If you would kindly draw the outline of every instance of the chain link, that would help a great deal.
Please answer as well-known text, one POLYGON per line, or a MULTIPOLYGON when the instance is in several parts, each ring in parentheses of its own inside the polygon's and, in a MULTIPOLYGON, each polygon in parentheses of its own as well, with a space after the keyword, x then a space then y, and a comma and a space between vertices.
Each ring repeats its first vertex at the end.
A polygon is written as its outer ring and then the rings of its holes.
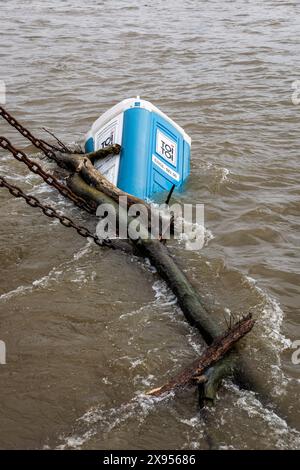
POLYGON ((4 137, 0 136, 0 147, 11 152, 15 159, 26 164, 30 171, 42 177, 45 182, 51 186, 55 187, 60 193, 69 199, 80 208, 85 210, 90 213, 95 213, 95 207, 90 206, 84 199, 78 196, 74 193, 66 186, 62 184, 52 175, 46 172, 40 165, 29 158, 27 156, 25 153, 17 149, 11 144, 9 140, 4 137))
POLYGON ((76 230, 78 234, 85 238, 91 238, 97 245, 101 246, 105 245, 113 248, 112 242, 107 239, 101 239, 96 235, 89 231, 86 227, 78 225, 69 218, 65 216, 60 214, 51 206, 42 204, 37 198, 31 195, 26 194, 19 188, 11 184, 4 178, 0 175, 0 187, 6 188, 14 197, 18 198, 20 197, 24 199, 28 205, 32 207, 41 209, 44 214, 48 217, 58 219, 61 224, 66 227, 71 227, 76 230))

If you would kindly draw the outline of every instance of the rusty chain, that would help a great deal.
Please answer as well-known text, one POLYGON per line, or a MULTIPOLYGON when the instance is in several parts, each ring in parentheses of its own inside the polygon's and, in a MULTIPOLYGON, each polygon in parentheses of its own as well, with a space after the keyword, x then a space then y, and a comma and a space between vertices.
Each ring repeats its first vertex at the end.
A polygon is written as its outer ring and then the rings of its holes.
POLYGON ((44 181, 51 186, 55 187, 60 193, 69 199, 80 208, 85 210, 90 213, 95 213, 95 208, 93 208, 82 198, 78 196, 74 193, 66 186, 58 181, 54 176, 47 172, 37 163, 32 160, 23 152, 17 149, 11 144, 9 140, 4 137, 0 136, 0 146, 5 150, 9 150, 16 160, 25 163, 29 170, 38 175, 41 176, 44 181))
MULTIPOLYGON (((56 147, 48 143, 41 139, 36 138, 33 134, 20 124, 20 122, 16 119, 1 106, 0 107, 0 114, 8 123, 22 134, 26 138, 31 141, 34 146, 39 149, 50 159, 55 160, 59 164, 58 160, 55 154, 54 150, 58 150, 56 147)), ((67 150, 59 149, 60 152, 65 152, 67 150)))
POLYGON ((61 224, 66 227, 71 227, 76 230, 78 234, 85 238, 91 238, 97 245, 101 246, 105 245, 114 248, 110 240, 106 239, 101 239, 96 235, 89 231, 86 227, 78 225, 69 218, 58 213, 55 209, 48 205, 43 204, 34 196, 25 194, 21 189, 16 186, 11 184, 4 178, 0 175, 0 187, 6 188, 14 197, 18 198, 20 197, 24 199, 29 206, 40 208, 47 217, 54 218, 58 219, 61 224))
MULTIPOLYGON (((22 134, 26 138, 30 140, 35 147, 43 151, 43 152, 48 158, 54 160, 59 166, 63 166, 57 158, 54 151, 55 147, 34 136, 0 105, 0 114, 8 123, 22 134)), ((45 173, 36 163, 30 161, 25 154, 26 160, 30 162, 29 167, 25 159, 17 158, 27 164, 28 168, 32 170, 32 168, 38 168, 37 174, 38 174, 49 184, 55 187, 65 196, 70 198, 77 206, 86 210, 90 213, 94 213, 94 208, 87 204, 85 200, 78 196, 65 186, 61 184, 56 180, 56 183, 50 184, 49 182, 54 181, 54 177, 45 173), (46 179, 43 177, 46 176, 46 179)), ((1 146, 4 148, 8 148, 14 156, 22 153, 16 149, 9 143, 10 148, 1 146)), ((4 139, 4 145, 6 145, 5 141, 8 142, 7 139, 4 139)), ((66 150, 59 149, 62 152, 66 152, 66 150)))

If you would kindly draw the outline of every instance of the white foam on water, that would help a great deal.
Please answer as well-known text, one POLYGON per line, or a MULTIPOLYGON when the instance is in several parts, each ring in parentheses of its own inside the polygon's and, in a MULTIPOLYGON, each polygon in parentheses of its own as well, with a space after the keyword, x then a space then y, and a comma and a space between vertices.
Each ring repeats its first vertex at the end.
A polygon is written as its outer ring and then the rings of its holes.
POLYGON ((81 267, 76 266, 73 272, 73 275, 74 277, 70 279, 71 282, 81 284, 86 284, 88 281, 88 279, 86 275, 85 269, 81 267))
POLYGON ((153 374, 149 374, 147 377, 143 377, 139 375, 137 375, 134 379, 134 384, 138 383, 139 384, 143 386, 143 388, 147 388, 150 389, 153 382, 153 379, 155 379, 155 377, 153 374))
POLYGON ((9 183, 14 184, 20 182, 24 183, 24 180, 26 183, 30 183, 32 186, 32 180, 37 177, 35 175, 31 173, 25 176, 23 175, 19 175, 18 173, 14 173, 11 168, 7 168, 5 169, 1 169, 2 173, 4 173, 4 175, 9 175, 9 177, 7 179, 9 183))
POLYGON ((258 321, 262 320, 262 326, 264 327, 265 333, 267 333, 267 338, 269 338, 279 346, 283 350, 290 346, 290 341, 282 335, 280 331, 284 316, 284 313, 278 301, 269 295, 267 292, 257 285, 257 281, 249 276, 245 276, 245 280, 249 287, 257 292, 262 299, 262 317, 258 321))
MULTIPOLYGON (((189 241, 194 243, 196 239, 200 241, 203 240, 203 244, 202 248, 208 246, 209 242, 215 238, 211 230, 208 229, 203 225, 196 222, 188 222, 184 219, 179 219, 184 227, 184 232, 177 235, 178 244, 182 245, 184 243, 185 246, 189 241)), ((193 246, 191 243, 191 250, 193 246)))
POLYGON ((165 281, 159 280, 158 280, 153 283, 152 288, 154 290, 155 294, 155 299, 156 303, 160 305, 162 307, 176 305, 177 303, 177 299, 176 297, 171 290, 167 285, 165 281))
POLYGON ((140 365, 142 365, 144 362, 144 360, 140 358, 135 358, 137 359, 130 359, 130 361, 131 367, 129 368, 133 369, 140 365))
MULTIPOLYGON (((36 196, 40 195, 38 194, 50 193, 54 192, 54 188, 49 185, 45 182, 38 184, 34 187, 34 189, 30 191, 30 194, 36 196)), ((51 201, 52 203, 54 202, 52 201, 51 201)))
POLYGON ((76 436, 76 435, 68 437, 65 438, 65 443, 60 445, 56 447, 57 450, 76 449, 80 449, 82 446, 84 444, 92 438, 96 433, 96 431, 90 430, 86 431, 82 436, 76 436))
POLYGON ((200 418, 200 413, 188 419, 183 419, 185 418, 180 419, 180 421, 181 423, 193 428, 201 426, 202 422, 202 418, 200 418))
POLYGON ((195 353, 199 356, 203 353, 203 347, 199 341, 199 333, 193 329, 191 329, 191 331, 187 336, 188 342, 191 347, 195 353))
POLYGON ((257 285, 257 281, 249 276, 245 276, 245 281, 251 289, 254 289, 259 295, 262 300, 261 304, 255 307, 260 307, 260 316, 257 320, 257 326, 259 326, 259 330, 262 337, 266 342, 266 344, 275 354, 276 363, 271 365, 271 374, 276 383, 273 390, 276 395, 281 395, 286 393, 286 386, 289 382, 289 378, 285 376, 281 366, 281 358, 280 356, 283 351, 291 347, 291 340, 285 337, 281 332, 281 328, 284 317, 284 313, 278 301, 257 285))
POLYGON ((91 246, 95 243, 90 239, 86 239, 86 241, 85 245, 78 250, 73 256, 74 261, 77 261, 89 253, 91 246))
POLYGON ((166 307, 175 306, 175 309, 167 310, 165 314, 169 316, 171 321, 173 321, 184 326, 186 330, 185 336, 189 345, 194 352, 198 355, 202 353, 203 349, 202 345, 199 341, 199 335, 198 331, 190 326, 187 321, 183 318, 183 314, 177 305, 178 302, 176 297, 171 290, 167 285, 165 281, 162 280, 158 280, 153 283, 152 288, 155 293, 155 303, 160 307, 166 307))
POLYGON ((127 312, 119 316, 121 317, 118 317, 122 320, 123 320, 129 317, 142 314, 144 311, 147 312, 148 312, 149 306, 152 305, 148 303, 148 304, 142 306, 136 309, 129 312, 127 312))
POLYGON ((215 238, 215 237, 211 231, 212 230, 206 229, 205 230, 204 238, 205 240, 204 246, 207 246, 209 242, 215 238))
POLYGON ((219 166, 211 162, 206 162, 202 164, 203 170, 204 171, 210 171, 210 170, 214 171, 215 175, 215 177, 219 180, 219 184, 221 184, 225 182, 229 179, 228 176, 231 173, 229 169, 228 168, 219 166))
POLYGON ((20 294, 22 294, 29 290, 29 291, 32 290, 33 286, 33 285, 26 286, 22 285, 20 286, 17 287, 17 288, 10 291, 1 295, 0 296, 0 301, 5 301, 10 299, 11 298, 20 294))
POLYGON ((230 170, 224 167, 223 167, 219 169, 221 173, 220 179, 220 183, 223 183, 228 180, 228 175, 230 174, 230 170))
POLYGON ((150 413, 157 407, 158 403, 170 399, 173 393, 159 397, 153 397, 140 393, 128 402, 105 410, 100 407, 102 406, 93 407, 77 420, 78 432, 70 436, 58 436, 62 443, 56 449, 78 449, 88 440, 94 435, 100 435, 104 432, 107 434, 120 427, 125 424, 129 419, 134 419, 138 426, 142 424, 150 413))
MULTIPOLYGON (((120 315, 120 319, 125 319, 132 316, 137 315, 141 315, 141 314, 149 312, 149 309, 154 306, 165 307, 171 307, 177 304, 177 298, 168 287, 166 283, 162 280, 158 280, 153 283, 152 288, 154 291, 155 300, 139 307, 136 309, 129 312, 123 313, 125 314, 120 315)), ((170 317, 175 315, 169 311, 170 317)))
POLYGON ((221 445, 217 448, 220 450, 235 450, 234 446, 230 445, 221 445))
POLYGON ((226 380, 225 387, 235 394, 237 398, 234 402, 236 407, 245 411, 250 419, 255 419, 262 420, 267 427, 271 438, 275 441, 276 449, 300 449, 300 431, 288 426, 287 422, 282 418, 277 415, 274 411, 264 406, 255 395, 254 392, 242 390, 231 382, 226 380))
POLYGON ((48 286, 50 282, 57 281, 63 272, 56 267, 51 269, 51 270, 47 275, 33 281, 28 285, 22 285, 13 290, 3 294, 0 297, 0 301, 6 301, 10 299, 19 295, 22 295, 28 292, 32 292, 36 288, 44 288, 48 286))
POLYGON ((148 258, 145 258, 144 261, 144 266, 146 266, 147 270, 153 274, 157 273, 157 270, 155 266, 153 266, 148 258))
MULTIPOLYGON (((175 414, 176 419, 183 425, 184 425, 187 431, 181 431, 183 435, 185 441, 182 447, 184 449, 199 449, 205 438, 205 433, 206 431, 205 426, 206 424, 199 412, 196 415, 189 418, 183 418, 179 415, 177 411, 171 411, 172 414, 175 414)), ((173 409, 176 410, 176 408, 173 409)))

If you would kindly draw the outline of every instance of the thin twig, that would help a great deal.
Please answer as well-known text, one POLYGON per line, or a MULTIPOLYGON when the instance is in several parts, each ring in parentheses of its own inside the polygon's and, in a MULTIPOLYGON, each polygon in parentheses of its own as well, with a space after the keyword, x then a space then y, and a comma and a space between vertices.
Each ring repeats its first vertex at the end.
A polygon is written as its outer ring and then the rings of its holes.
POLYGON ((47 129, 43 127, 43 130, 53 137, 58 143, 66 152, 71 153, 69 148, 58 138, 56 137, 54 133, 53 133, 47 129))

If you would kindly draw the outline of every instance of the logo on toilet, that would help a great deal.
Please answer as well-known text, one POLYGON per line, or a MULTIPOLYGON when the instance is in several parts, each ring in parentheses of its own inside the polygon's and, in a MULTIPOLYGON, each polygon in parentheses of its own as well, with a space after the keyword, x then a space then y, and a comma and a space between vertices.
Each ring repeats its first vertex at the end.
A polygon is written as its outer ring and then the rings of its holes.
POLYGON ((156 153, 162 157, 165 160, 171 164, 175 167, 177 166, 177 144, 163 133, 159 130, 157 130, 156 143, 156 153))

